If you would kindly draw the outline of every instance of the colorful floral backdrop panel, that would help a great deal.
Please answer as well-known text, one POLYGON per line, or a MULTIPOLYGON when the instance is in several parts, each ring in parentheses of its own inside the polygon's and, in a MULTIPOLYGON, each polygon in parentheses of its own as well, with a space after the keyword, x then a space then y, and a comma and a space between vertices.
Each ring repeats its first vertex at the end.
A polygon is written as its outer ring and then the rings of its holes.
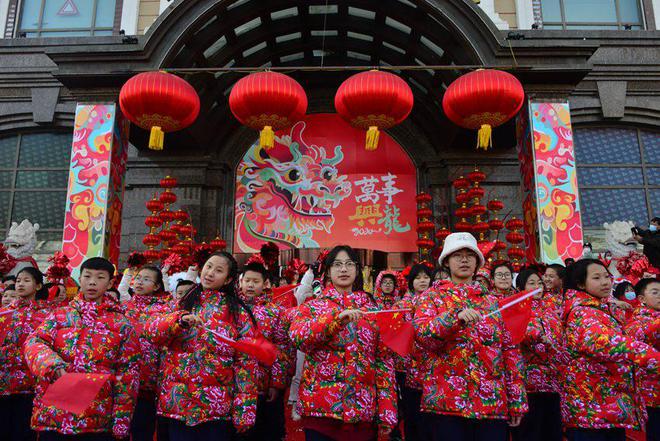
POLYGON ((364 151, 365 131, 354 129, 336 114, 312 114, 288 130, 277 133, 274 147, 268 151, 255 144, 249 149, 238 166, 236 176, 234 252, 256 252, 265 241, 273 241, 283 248, 323 248, 345 243, 361 248, 393 252, 416 252, 416 169, 406 152, 386 133, 381 133, 378 149, 372 152, 364 151))

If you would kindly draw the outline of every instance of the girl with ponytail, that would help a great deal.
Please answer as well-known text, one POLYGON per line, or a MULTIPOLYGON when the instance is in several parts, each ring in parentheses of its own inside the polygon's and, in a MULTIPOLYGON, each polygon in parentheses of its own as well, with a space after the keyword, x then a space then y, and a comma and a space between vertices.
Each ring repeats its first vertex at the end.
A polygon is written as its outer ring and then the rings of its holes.
POLYGON ((204 264, 200 276, 200 284, 188 291, 179 302, 176 310, 153 318, 147 322, 145 333, 155 346, 165 346, 159 379, 160 387, 157 413, 167 419, 170 441, 191 440, 231 440, 235 429, 240 433, 249 429, 255 422, 257 393, 254 377, 257 367, 256 360, 232 349, 223 338, 238 340, 255 337, 255 322, 250 311, 238 297, 236 287, 238 268, 237 262, 231 254, 223 251, 211 255, 204 264))

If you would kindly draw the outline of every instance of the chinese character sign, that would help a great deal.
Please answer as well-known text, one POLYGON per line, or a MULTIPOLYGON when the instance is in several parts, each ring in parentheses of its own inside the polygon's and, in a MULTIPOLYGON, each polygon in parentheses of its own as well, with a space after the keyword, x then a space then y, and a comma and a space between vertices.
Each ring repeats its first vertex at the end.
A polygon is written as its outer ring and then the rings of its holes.
POLYGON ((279 244, 281 248, 325 248, 344 243, 360 248, 394 252, 416 252, 416 201, 416 170, 411 160, 402 148, 386 134, 382 133, 378 150, 371 152, 364 151, 364 132, 353 128, 335 114, 315 114, 308 116, 288 130, 277 133, 273 150, 265 150, 256 143, 249 149, 238 166, 236 180, 234 252, 258 252, 264 241, 272 241, 279 244))

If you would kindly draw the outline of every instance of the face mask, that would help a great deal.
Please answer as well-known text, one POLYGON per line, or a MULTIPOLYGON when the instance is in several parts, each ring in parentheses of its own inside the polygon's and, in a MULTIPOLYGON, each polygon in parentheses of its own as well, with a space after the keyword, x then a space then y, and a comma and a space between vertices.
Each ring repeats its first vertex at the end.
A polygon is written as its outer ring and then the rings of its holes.
POLYGON ((625 295, 626 300, 633 301, 631 300, 635 300, 636 296, 637 295, 633 292, 626 292, 625 295))
POLYGON ((654 232, 656 232, 658 229, 659 228, 655 225, 650 225, 649 227, 649 231, 654 232))

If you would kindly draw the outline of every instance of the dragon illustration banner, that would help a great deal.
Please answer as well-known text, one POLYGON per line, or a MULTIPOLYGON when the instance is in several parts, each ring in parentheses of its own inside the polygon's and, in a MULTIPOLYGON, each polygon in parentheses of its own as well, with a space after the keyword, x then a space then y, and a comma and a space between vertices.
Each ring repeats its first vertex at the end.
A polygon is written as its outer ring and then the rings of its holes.
POLYGON ((236 176, 234 252, 256 253, 265 241, 275 242, 282 248, 325 248, 344 243, 359 248, 395 252, 416 252, 416 169, 406 152, 387 133, 382 133, 378 149, 372 152, 364 151, 365 132, 352 127, 336 114, 312 114, 288 130, 277 132, 274 147, 268 151, 258 146, 258 142, 251 146, 238 166, 236 176))
POLYGON ((77 278, 80 266, 86 258, 100 256, 108 258, 116 265, 119 255, 119 243, 121 231, 121 216, 127 153, 128 121, 122 117, 117 104, 78 104, 76 109, 70 165, 63 237, 63 251, 69 258, 73 277, 77 278))
POLYGON ((583 235, 570 112, 568 103, 532 103, 528 105, 528 121, 518 120, 518 150, 521 167, 524 201, 526 243, 528 252, 527 259, 549 263, 562 263, 567 258, 579 259, 582 254, 583 235))

